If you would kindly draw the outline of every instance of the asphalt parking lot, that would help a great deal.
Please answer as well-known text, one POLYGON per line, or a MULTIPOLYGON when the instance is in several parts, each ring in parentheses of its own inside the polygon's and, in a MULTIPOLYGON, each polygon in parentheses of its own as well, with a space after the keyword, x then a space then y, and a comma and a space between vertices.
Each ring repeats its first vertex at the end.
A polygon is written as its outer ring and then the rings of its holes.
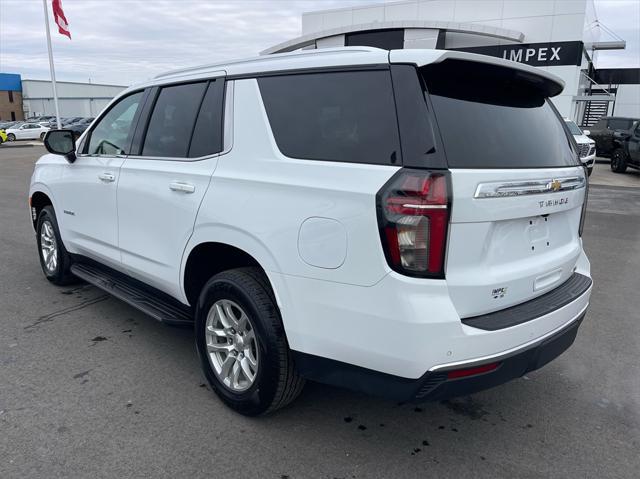
POLYGON ((204 383, 195 353, 193 332, 161 325, 128 306, 85 284, 57 289, 41 273, 27 207, 28 184, 34 161, 44 150, 40 147, 0 146, 0 152, 0 478, 198 477, 271 478, 555 477, 638 478, 640 458, 640 174, 615 175, 599 164, 592 178, 584 240, 595 283, 590 309, 572 348, 551 364, 525 377, 490 391, 441 403, 403 405, 311 383, 293 405, 267 418, 247 419, 227 410, 204 383))

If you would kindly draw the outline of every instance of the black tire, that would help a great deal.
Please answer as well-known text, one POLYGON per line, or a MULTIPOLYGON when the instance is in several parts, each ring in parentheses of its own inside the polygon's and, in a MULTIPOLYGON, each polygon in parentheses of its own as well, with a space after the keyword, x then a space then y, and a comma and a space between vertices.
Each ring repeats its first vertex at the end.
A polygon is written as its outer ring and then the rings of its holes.
POLYGON ((14 134, 13 133, 9 133, 8 135, 7 133, 7 141, 12 142, 13 140, 14 142, 16 138, 14 134))
POLYGON ((305 382, 296 372, 292 356, 287 341, 279 310, 269 283, 263 272, 258 268, 239 268, 220 273, 211 278, 202 289, 196 309, 195 321, 197 349, 205 376, 212 388, 226 405, 243 415, 252 416, 267 414, 285 406, 296 398, 302 390, 305 382), (220 300, 232 301, 242 308, 249 320, 256 337, 258 349, 258 366, 254 381, 249 388, 241 392, 233 391, 225 385, 216 374, 209 359, 205 332, 208 314, 215 303, 220 300))
POLYGON ((37 238, 38 254, 43 272, 48 280, 54 284, 59 285, 67 285, 78 281, 76 277, 69 271, 72 263, 72 259, 66 250, 60 236, 59 230, 55 213, 53 207, 49 205, 43 208, 38 217, 36 230, 37 238), (56 251, 56 263, 54 268, 50 269, 46 266, 42 245, 43 240, 42 235, 45 224, 51 225, 55 237, 56 251))
POLYGON ((613 153, 611 157, 611 171, 618 173, 624 173, 627 168, 627 157, 625 151, 621 148, 617 148, 613 153))
POLYGON ((593 171, 593 168, 587 168, 587 173, 588 177, 590 177, 593 171))

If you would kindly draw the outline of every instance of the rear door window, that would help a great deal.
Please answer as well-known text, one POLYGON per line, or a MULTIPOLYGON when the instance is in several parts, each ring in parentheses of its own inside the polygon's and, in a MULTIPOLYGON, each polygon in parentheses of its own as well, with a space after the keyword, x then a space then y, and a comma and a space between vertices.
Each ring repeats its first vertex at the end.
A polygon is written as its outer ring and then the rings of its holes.
POLYGON ((421 71, 425 80, 443 142, 448 165, 453 168, 540 168, 578 166, 577 153, 562 119, 545 95, 545 91, 535 81, 513 69, 453 60, 448 60, 439 64, 423 67, 421 71))
POLYGON ((304 159, 379 164, 400 164, 400 153, 399 138, 390 72, 385 69, 364 71, 310 73, 263 77, 257 80, 274 137, 281 152, 288 157, 304 159))
POLYGON ((200 108, 194 129, 189 150, 189 158, 195 158, 210 155, 222 151, 223 123, 223 111, 224 81, 221 79, 210 82, 200 108))
POLYGON ((207 82, 199 82, 165 87, 160 90, 149 122, 142 152, 142 156, 161 157, 178 157, 187 158, 189 145, 201 102, 207 87, 207 82))

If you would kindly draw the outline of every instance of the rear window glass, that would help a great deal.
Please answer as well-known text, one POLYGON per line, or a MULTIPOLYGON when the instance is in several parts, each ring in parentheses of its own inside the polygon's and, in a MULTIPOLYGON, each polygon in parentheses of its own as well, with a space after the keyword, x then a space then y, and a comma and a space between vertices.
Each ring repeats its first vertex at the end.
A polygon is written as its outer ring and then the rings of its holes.
POLYGON ((583 133, 581 129, 572 121, 566 121, 566 124, 569 130, 572 135, 582 135, 583 133))
POLYGON ((630 129, 633 123, 633 120, 621 119, 610 119, 609 122, 609 128, 611 129, 618 130, 626 130, 630 129))
POLYGON ((517 70, 463 61, 448 60, 439 64, 430 65, 421 69, 426 83, 444 145, 448 164, 454 168, 540 168, 578 166, 577 156, 562 119, 546 97, 545 85, 534 78, 517 70))
POLYGON ((400 163, 400 150, 395 108, 389 70, 370 71, 317 73, 263 77, 258 79, 259 85, 271 128, 280 151, 288 157, 306 159, 379 164, 400 163))

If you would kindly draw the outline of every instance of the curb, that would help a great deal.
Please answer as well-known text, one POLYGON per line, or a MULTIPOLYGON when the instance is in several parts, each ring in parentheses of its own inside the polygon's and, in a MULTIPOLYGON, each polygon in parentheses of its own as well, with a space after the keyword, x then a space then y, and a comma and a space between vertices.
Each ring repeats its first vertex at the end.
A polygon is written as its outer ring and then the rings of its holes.
POLYGON ((41 143, 35 143, 31 142, 25 143, 18 143, 14 142, 5 142, 1 144, 0 148, 23 148, 28 147, 43 146, 43 144, 41 143))

